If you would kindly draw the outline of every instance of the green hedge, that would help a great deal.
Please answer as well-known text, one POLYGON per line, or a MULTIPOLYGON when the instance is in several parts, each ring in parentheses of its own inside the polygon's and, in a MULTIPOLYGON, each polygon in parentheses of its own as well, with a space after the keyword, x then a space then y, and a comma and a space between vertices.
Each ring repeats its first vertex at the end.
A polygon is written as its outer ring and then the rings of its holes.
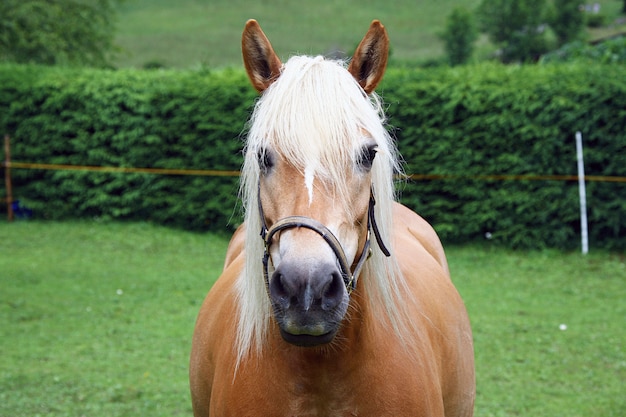
MULTIPOLYGON (((563 64, 557 65, 509 67, 490 65, 422 70, 390 69, 380 90, 386 102, 388 115, 409 173, 457 176, 461 178, 401 183, 402 200, 429 220, 446 242, 476 241, 489 234, 494 242, 513 247, 577 247, 579 238, 578 191, 576 182, 548 181, 487 181, 473 178, 478 175, 499 174, 576 175, 574 133, 583 132, 587 175, 626 176, 626 79, 623 66, 563 64)), ((256 96, 242 71, 116 71, 76 70, 0 65, 0 129, 12 135, 14 161, 104 166, 237 170, 241 164, 242 132, 256 96)), ((136 220, 141 219, 197 230, 228 230, 241 222, 237 201, 237 178, 171 176, 14 169, 15 195, 41 218, 99 217, 136 220)), ((626 248, 626 184, 592 182, 587 187, 591 247, 626 248)))
MULTIPOLYGON (((409 182, 403 189, 404 201, 433 223, 445 241, 461 242, 479 239, 487 235, 508 246, 573 248, 579 245, 580 228, 578 186, 576 182, 546 181, 489 181, 470 179, 480 175, 577 175, 575 132, 583 132, 586 175, 626 177, 626 74, 624 66, 604 66, 564 64, 551 66, 487 66, 421 71, 391 71, 387 74, 384 94, 388 103, 391 124, 396 127, 399 146, 407 164, 407 173, 455 175, 471 177, 460 180, 409 182)), ((590 240, 592 247, 626 248, 626 183, 587 183, 590 240)))
MULTIPOLYGON (((103 166, 231 170, 239 169, 241 162, 241 134, 255 96, 243 74, 239 71, 201 72, 172 72, 69 70, 10 66, 0 68, 0 106, 4 131, 11 133, 13 160, 27 162, 103 166)), ((103 217, 122 219, 143 219, 198 230, 232 228, 239 220, 235 208, 238 178, 168 176, 137 174, 22 170, 14 169, 13 174, 16 196, 39 216, 44 218, 103 217)))

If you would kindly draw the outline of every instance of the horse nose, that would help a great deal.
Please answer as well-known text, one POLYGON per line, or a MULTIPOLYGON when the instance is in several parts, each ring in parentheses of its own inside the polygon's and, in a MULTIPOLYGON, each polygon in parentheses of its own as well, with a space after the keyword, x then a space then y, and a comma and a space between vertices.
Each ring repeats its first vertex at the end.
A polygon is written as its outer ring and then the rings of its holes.
POLYGON ((270 297, 272 301, 283 309, 295 308, 307 311, 318 308, 326 311, 334 309, 342 302, 344 294, 344 283, 341 273, 335 265, 324 263, 311 267, 292 262, 284 261, 278 266, 273 274, 269 287, 270 297))

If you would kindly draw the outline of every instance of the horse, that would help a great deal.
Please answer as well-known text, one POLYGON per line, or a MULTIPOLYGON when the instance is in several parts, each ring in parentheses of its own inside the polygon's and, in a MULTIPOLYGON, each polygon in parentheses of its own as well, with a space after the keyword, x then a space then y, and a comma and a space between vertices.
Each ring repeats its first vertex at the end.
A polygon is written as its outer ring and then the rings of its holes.
POLYGON ((471 416, 474 410, 475 384, 472 334, 465 306, 451 280, 443 247, 433 228, 419 215, 397 202, 395 183, 401 170, 399 154, 386 126, 382 100, 374 91, 383 77, 388 60, 389 40, 385 27, 375 19, 348 64, 320 57, 294 56, 283 64, 256 20, 247 21, 242 37, 243 60, 248 77, 260 95, 251 114, 246 133, 240 191, 245 220, 230 239, 221 275, 209 292, 199 312, 192 341, 189 376, 194 416, 471 416))

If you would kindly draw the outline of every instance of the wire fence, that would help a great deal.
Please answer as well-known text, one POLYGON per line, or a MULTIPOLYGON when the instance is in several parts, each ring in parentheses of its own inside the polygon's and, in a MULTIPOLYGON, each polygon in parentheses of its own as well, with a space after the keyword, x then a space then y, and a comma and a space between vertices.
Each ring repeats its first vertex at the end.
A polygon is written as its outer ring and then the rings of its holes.
POLYGON ((240 171, 232 170, 210 170, 188 169, 149 168, 127 167, 101 166, 72 165, 60 164, 31 163, 25 162, 5 162, 3 165, 10 168, 19 169, 48 170, 79 171, 104 172, 107 173, 136 173, 160 175, 175 175, 198 176, 231 177, 236 177, 240 175, 240 171))
MULTIPOLYGON (((6 168, 63 171, 86 171, 112 173, 136 173, 160 175, 204 176, 223 177, 237 177, 241 175, 239 170, 177 169, 164 168, 99 166, 55 164, 20 162, 11 162, 3 161, 2 166, 6 168)), ((454 180, 463 179, 493 181, 578 181, 578 175, 548 175, 526 174, 505 175, 501 174, 467 175, 459 174, 408 174, 401 177, 415 181, 426 180, 454 180)), ((614 176, 601 176, 587 175, 584 179, 588 182, 609 182, 626 183, 626 177, 614 176)))
MULTIPOLYGON (((12 169, 61 171, 81 171, 107 173, 134 173, 154 175, 199 176, 216 177, 240 177, 240 171, 234 170, 188 169, 141 167, 94 166, 86 165, 56 164, 11 161, 10 137, 5 134, 4 141, 4 147, 5 159, 0 164, 4 168, 6 195, 3 199, 6 203, 9 222, 13 220, 11 172, 12 169)), ((408 174, 401 177, 413 181, 455 180, 500 181, 579 181, 579 177, 575 175, 550 175, 530 174, 512 175, 494 174, 474 175, 452 174, 408 174)), ((618 176, 603 176, 585 175, 584 180, 588 182, 599 182, 626 183, 626 177, 618 176)))

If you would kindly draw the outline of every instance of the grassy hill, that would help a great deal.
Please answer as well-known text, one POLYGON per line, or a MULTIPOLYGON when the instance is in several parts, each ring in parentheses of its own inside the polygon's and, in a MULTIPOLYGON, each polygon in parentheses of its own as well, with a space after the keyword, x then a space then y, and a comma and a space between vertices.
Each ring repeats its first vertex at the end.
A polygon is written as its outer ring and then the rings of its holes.
POLYGON ((379 19, 386 25, 392 40, 392 52, 394 59, 413 60, 434 58, 442 55, 443 47, 436 33, 443 28, 448 12, 457 4, 473 9, 481 0, 395 0, 391 2, 378 0, 305 0, 301 1, 279 0, 128 0, 120 6, 117 42, 125 50, 116 63, 120 66, 142 66, 147 62, 157 62, 169 67, 187 67, 197 65, 217 66, 240 65, 240 37, 245 21, 251 18, 258 20, 281 57, 287 57, 295 53, 324 54, 335 51, 349 52, 353 50, 373 19, 379 19))
MULTIPOLYGON (((285 58, 296 53, 311 54, 327 54, 337 51, 346 53, 352 51, 365 32, 371 20, 380 19, 389 31, 392 43, 392 59, 415 62, 438 58, 443 55, 443 44, 436 34, 443 30, 447 16, 456 5, 473 10, 482 0, 303 0, 299 1, 287 0, 126 0, 119 6, 118 25, 116 41, 122 50, 115 63, 118 67, 142 67, 148 63, 155 63, 166 67, 185 68, 201 65, 212 67, 237 66, 241 65, 240 50, 240 36, 245 21, 253 17, 260 22, 280 56, 285 58)), ((601 5, 601 13, 605 15, 609 24, 619 15, 621 0, 593 0, 601 5)), ((485 55, 493 50, 483 36, 478 43, 478 55, 485 55)), ((593 30, 590 35, 598 37, 610 34, 614 27, 593 30)))

